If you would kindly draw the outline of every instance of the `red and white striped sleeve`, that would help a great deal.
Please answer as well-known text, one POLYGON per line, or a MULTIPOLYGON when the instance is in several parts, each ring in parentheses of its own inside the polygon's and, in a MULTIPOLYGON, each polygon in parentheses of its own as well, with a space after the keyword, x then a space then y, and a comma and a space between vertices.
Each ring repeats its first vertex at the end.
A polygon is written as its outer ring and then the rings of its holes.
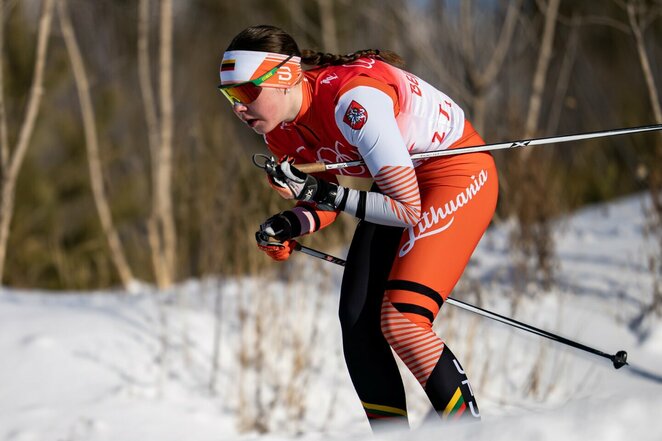
POLYGON ((379 224, 404 227, 416 225, 421 215, 421 203, 419 189, 413 165, 407 148, 398 127, 395 115, 397 100, 389 86, 367 79, 341 92, 335 108, 336 123, 341 132, 350 144, 354 145, 365 162, 381 192, 367 192, 344 188, 340 189, 336 201, 342 210, 362 219, 379 224))

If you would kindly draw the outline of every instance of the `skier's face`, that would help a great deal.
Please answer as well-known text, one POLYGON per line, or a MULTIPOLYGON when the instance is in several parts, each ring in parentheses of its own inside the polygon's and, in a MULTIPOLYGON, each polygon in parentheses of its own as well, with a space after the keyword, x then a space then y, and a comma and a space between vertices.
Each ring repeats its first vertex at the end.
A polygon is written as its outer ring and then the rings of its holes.
POLYGON ((240 102, 235 102, 233 106, 233 110, 237 117, 245 123, 257 133, 263 135, 270 132, 289 117, 288 112, 289 107, 288 102, 288 96, 283 89, 264 87, 255 100, 248 104, 244 104, 240 102))

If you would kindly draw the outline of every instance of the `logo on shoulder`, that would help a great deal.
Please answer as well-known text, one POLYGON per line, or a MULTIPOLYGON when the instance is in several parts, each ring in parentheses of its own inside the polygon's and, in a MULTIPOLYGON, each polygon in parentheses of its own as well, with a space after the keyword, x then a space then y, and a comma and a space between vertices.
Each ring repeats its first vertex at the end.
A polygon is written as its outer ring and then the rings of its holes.
POLYGON ((368 114, 364 107, 355 101, 353 99, 348 107, 343 119, 343 121, 353 129, 356 130, 360 130, 366 123, 368 118, 368 114))

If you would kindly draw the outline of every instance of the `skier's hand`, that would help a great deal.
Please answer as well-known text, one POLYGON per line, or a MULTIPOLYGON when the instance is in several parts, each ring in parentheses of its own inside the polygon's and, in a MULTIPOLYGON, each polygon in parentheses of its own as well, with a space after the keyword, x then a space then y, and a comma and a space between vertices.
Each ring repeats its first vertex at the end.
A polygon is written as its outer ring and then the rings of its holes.
POLYGON ((297 236, 300 226, 296 217, 292 212, 288 211, 274 215, 261 224, 258 232, 256 232, 256 239, 258 247, 273 259, 278 261, 282 261, 288 259, 294 249, 296 242, 292 238, 297 236))
POLYGON ((257 237, 258 234, 267 241, 271 239, 272 241, 283 242, 298 236, 300 231, 300 223, 295 214, 290 211, 285 211, 270 217, 260 225, 259 230, 255 235, 259 245, 261 239, 257 237))
POLYGON ((283 261, 288 259, 294 250, 296 242, 293 240, 287 240, 281 243, 277 242, 271 242, 266 245, 262 245, 258 239, 258 248, 266 253, 268 256, 277 261, 283 261))
POLYGON ((291 226, 289 220, 282 213, 271 217, 260 226, 260 230, 255 234, 257 245, 259 249, 265 252, 268 256, 277 261, 282 261, 287 260, 292 253, 294 249, 296 242, 291 239, 291 226))
POLYGON ((331 183, 300 171, 295 167, 293 158, 284 155, 276 164, 275 160, 270 161, 265 164, 265 169, 267 172, 270 185, 285 199, 296 199, 298 200, 317 203, 318 207, 323 210, 336 210, 335 198, 338 191, 338 187, 336 183, 331 183))

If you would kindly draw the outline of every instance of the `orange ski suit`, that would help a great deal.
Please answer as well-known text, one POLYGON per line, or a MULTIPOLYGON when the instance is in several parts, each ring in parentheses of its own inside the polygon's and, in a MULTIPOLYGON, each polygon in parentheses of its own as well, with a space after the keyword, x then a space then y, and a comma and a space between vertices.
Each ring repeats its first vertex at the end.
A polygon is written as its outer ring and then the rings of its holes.
MULTIPOLYGON (((366 165, 334 171, 348 175, 374 177, 375 184, 370 192, 347 189, 338 196, 340 209, 361 219, 349 250, 341 291, 340 310, 344 354, 352 380, 371 424, 387 419, 406 421, 406 405, 403 384, 390 348, 395 351, 425 390, 435 410, 443 418, 480 417, 475 397, 463 368, 443 340, 432 331, 432 323, 463 272, 473 252, 495 213, 499 178, 490 153, 475 153, 413 161, 409 157, 413 153, 485 144, 464 116, 464 112, 448 97, 412 74, 373 59, 361 59, 348 65, 324 67, 304 72, 304 103, 298 117, 266 135, 265 139, 273 154, 294 156, 298 162, 342 162, 362 158, 366 165)), ((332 222, 338 213, 318 210, 307 203, 293 208, 302 225, 301 234, 310 233, 332 222)), ((333 174, 327 173, 324 178, 337 182, 333 174)))

